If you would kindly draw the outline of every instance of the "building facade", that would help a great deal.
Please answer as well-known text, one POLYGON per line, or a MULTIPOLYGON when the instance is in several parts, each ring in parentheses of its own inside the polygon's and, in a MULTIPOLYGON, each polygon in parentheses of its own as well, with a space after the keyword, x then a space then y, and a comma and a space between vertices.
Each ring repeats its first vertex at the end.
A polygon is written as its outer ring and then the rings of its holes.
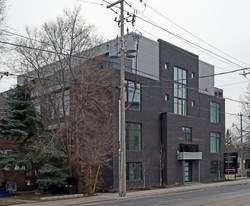
MULTIPOLYGON (((131 66, 127 65, 125 78, 126 122, 126 144, 127 152, 126 156, 127 166, 127 187, 154 186, 164 184, 168 185, 183 184, 186 182, 198 182, 224 178, 223 162, 225 131, 225 102, 223 98, 223 91, 214 87, 214 67, 200 60, 198 56, 162 40, 155 41, 142 37, 139 42, 139 46, 137 64, 137 68, 134 67, 136 60, 131 60, 131 66)), ((112 187, 118 188, 118 160, 114 158, 113 177, 112 187)), ((115 96, 114 101, 118 102, 119 96, 119 91, 115 96)), ((117 114, 118 104, 114 105, 117 114)))
MULTIPOLYGON (((187 182, 197 182, 224 178, 223 168, 225 133, 225 101, 223 97, 223 91, 214 87, 214 67, 200 60, 197 55, 162 40, 155 41, 142 37, 139 42, 137 58, 131 59, 127 58, 125 62, 125 76, 126 126, 126 161, 127 168, 126 175, 128 187, 158 186, 164 184, 168 185, 183 184, 187 182)), ((118 151, 113 158, 111 170, 104 172, 105 187, 117 189, 119 184, 119 176, 118 151)), ((119 59, 109 58, 106 45, 99 47, 99 54, 115 69, 113 81, 119 86, 119 59)), ((120 90, 116 87, 112 94, 113 115, 118 128, 118 113, 120 90)), ((66 115, 72 114, 75 105, 70 105, 72 95, 69 84, 66 91, 66 99, 70 109, 64 111, 66 115)), ((19 77, 18 82, 22 83, 24 77, 19 77)), ((116 127, 117 137, 118 146, 118 130, 116 127)), ((49 117, 54 117, 51 111, 49 117)))

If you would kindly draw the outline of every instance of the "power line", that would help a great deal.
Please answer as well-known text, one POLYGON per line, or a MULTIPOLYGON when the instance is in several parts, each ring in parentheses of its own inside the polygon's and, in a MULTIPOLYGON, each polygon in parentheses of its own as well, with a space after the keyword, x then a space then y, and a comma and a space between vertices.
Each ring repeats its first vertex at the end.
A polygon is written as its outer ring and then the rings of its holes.
MULTIPOLYGON (((133 14, 136 17, 147 23, 152 25, 170 34, 187 43, 204 50, 220 58, 225 60, 226 61, 231 63, 232 64, 238 66, 236 67, 244 68, 243 66, 239 65, 239 64, 232 61, 207 49, 184 38, 170 31, 165 29, 150 19, 148 18, 144 15, 143 16, 149 20, 146 20, 142 18, 137 15, 133 14)), ((237 61, 237 59, 216 48, 216 49, 230 57, 236 59, 237 61)), ((137 10, 130 4, 129 4, 126 2, 129 6, 135 10, 137 10)), ((108 1, 104 0, 103 1, 105 2, 109 4, 111 4, 108 1)), ((215 47, 207 43, 210 46, 215 48, 215 47)), ((242 62, 243 63, 249 65, 249 64, 242 62)), ((129 12, 125 10, 126 12, 131 13, 129 12)), ((114 11, 116 14, 118 13, 114 11)), ((145 4, 142 0, 141 2, 143 2, 145 4)), ((203 40, 202 40, 202 41, 206 42, 203 40)), ((205 53, 205 54, 209 55, 206 53, 205 53)), ((115 7, 117 7, 116 5, 115 7)), ((197 38, 199 38, 198 36, 197 38)), ((219 60, 218 58, 217 60, 219 60)), ((221 59, 220 61, 222 61, 221 59)), ((240 61, 239 59, 238 61, 240 61)))
POLYGON ((159 25, 151 20, 150 21, 142 18, 138 16, 136 17, 147 23, 168 33, 173 36, 183 41, 191 44, 212 54, 216 56, 233 64, 239 67, 243 68, 242 66, 237 63, 234 62, 218 54, 216 54, 216 53, 205 48, 182 37, 164 28, 159 25))
MULTIPOLYGON (((55 82, 66 83, 83 84, 85 84, 82 82, 71 81, 55 79, 43 77, 39 77, 39 79, 55 82)), ((142 88, 157 88, 170 89, 174 89, 174 87, 163 86, 159 85, 154 85, 156 86, 142 84, 139 82, 142 88)), ((8 76, 14 76, 18 77, 20 75, 7 72, 0 71, 0 74, 8 76)), ((230 101, 232 101, 237 102, 243 104, 247 104, 247 102, 233 99, 232 98, 224 97, 223 98, 230 101)), ((198 89, 193 87, 189 87, 187 86, 186 88, 191 90, 198 91, 206 91, 206 90, 198 88, 198 89)), ((22 75, 23 77, 30 78, 36 78, 36 77, 28 75, 22 75)), ((100 86, 102 85, 97 85, 100 86)), ((134 90, 134 87, 133 88, 134 90)))
MULTIPOLYGON (((135 91, 135 93, 143 96, 146 97, 157 100, 167 102, 165 103, 170 103, 177 104, 179 104, 172 101, 169 100, 169 101, 164 100, 164 98, 162 98, 155 96, 146 94, 142 92, 135 91)), ((191 106, 187 104, 187 108, 191 108, 205 111, 210 112, 210 109, 198 107, 194 106, 196 107, 191 106)), ((225 112, 220 112, 220 114, 224 114, 238 116, 238 114, 229 113, 225 112)), ((128 87, 132 90, 128 90, 131 92, 134 92, 134 87, 128 87)), ((114 88, 119 89, 118 85, 117 87, 114 88)))
POLYGON ((83 0, 74 0, 82 3, 93 4, 94 5, 107 6, 107 4, 96 3, 94 2, 83 0))
MULTIPOLYGON (((13 43, 4 41, 0 41, 0 43, 1 43, 17 47, 20 47, 28 49, 36 50, 50 53, 60 55, 68 55, 64 53, 57 53, 59 52, 44 49, 32 47, 24 45, 18 44, 13 43)), ((192 78, 188 78, 185 80, 192 80, 201 78, 205 78, 217 76, 222 75, 229 74, 250 69, 250 68, 241 68, 243 69, 238 69, 226 72, 219 73, 208 75, 201 76, 192 78)), ((94 56, 92 57, 81 56, 77 55, 72 55, 75 57, 81 58, 86 60, 94 58, 94 56)), ((159 77, 139 70, 137 71, 142 72, 145 74, 155 78, 159 78, 159 77)), ((171 82, 175 82, 175 80, 170 80, 161 78, 162 81, 171 82)), ((109 63, 113 63, 117 64, 119 63, 115 62, 108 61, 109 63)), ((102 61, 104 60, 99 60, 102 61)))
MULTIPOLYGON (((212 57, 225 63, 231 62, 232 64, 237 66, 243 69, 241 70, 233 71, 229 71, 225 69, 221 68, 222 69, 228 71, 228 73, 233 73, 239 71, 243 71, 248 69, 250 68, 244 68, 240 65, 226 58, 222 57, 222 56, 215 53, 209 50, 194 43, 178 35, 174 34, 174 33, 167 30, 157 24, 151 20, 148 21, 140 17, 136 16, 137 17, 142 20, 145 21, 150 24, 163 30, 180 39, 186 43, 190 45, 192 45, 199 48, 198 50, 201 51, 200 49, 202 49, 214 55, 219 57, 220 59, 217 58, 213 56, 212 57), (221 60, 222 58, 228 62, 225 62, 221 60), (152 22, 154 23, 151 23, 152 22)), ((131 8, 136 9, 130 4, 129 4, 126 2, 131 8)), ((204 76, 202 77, 198 77, 200 78, 211 77, 209 76, 204 76)), ((103 1, 110 4, 108 1, 104 0, 103 1)), ((220 75, 222 74, 216 74, 212 76, 220 75)), ((212 56, 208 54, 203 51, 206 54, 210 56, 212 56)), ((144 17, 148 19, 148 18, 143 15, 144 17)), ((219 68, 221 67, 216 66, 219 68)), ((116 11, 115 13, 117 13, 116 11)), ((226 72, 225 74, 227 74, 226 72)))
POLYGON ((246 63, 236 58, 229 54, 228 54, 225 52, 219 49, 207 42, 202 39, 189 31, 178 24, 176 23, 175 22, 159 12, 155 9, 150 6, 150 5, 145 3, 145 2, 142 1, 144 0, 139 0, 142 2, 146 4, 148 8, 149 8, 164 18, 169 21, 176 26, 192 36, 204 43, 220 52, 229 57, 233 58, 233 59, 238 61, 249 66, 249 63, 246 63))
MULTIPOLYGON (((150 24, 168 33, 178 38, 186 43, 188 43, 193 45, 210 53, 233 64, 239 67, 243 68, 243 66, 239 65, 239 64, 232 61, 220 55, 216 54, 216 53, 209 50, 184 38, 164 28, 158 24, 147 17, 141 13, 142 16, 147 19, 148 20, 146 20, 142 18, 137 15, 135 16, 138 18, 149 24, 150 24)), ((131 5, 129 6, 134 9, 136 9, 131 5)), ((249 65, 248 63, 247 65, 249 65)))

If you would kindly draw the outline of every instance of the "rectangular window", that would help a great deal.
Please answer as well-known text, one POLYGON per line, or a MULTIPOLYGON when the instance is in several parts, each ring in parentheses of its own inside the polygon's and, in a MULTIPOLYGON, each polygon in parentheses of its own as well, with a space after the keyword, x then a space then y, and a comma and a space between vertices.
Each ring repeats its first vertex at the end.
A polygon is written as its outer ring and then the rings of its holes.
POLYGON ((250 169, 250 159, 246 159, 245 162, 245 169, 250 169))
POLYGON ((174 113, 176 114, 185 115, 183 116, 187 115, 187 72, 186 70, 175 67, 174 68, 174 113))
POLYGON ((210 174, 218 174, 218 173, 220 169, 220 165, 218 160, 211 160, 210 169, 210 174))
POLYGON ((165 101, 169 101, 169 95, 167 94, 165 94, 165 99, 164 97, 165 101))
POLYGON ((190 142, 188 143, 192 142, 192 129, 188 127, 182 127, 182 131, 184 143, 187 143, 190 142))
POLYGON ((129 181, 137 181, 142 179, 142 164, 140 163, 127 163, 126 166, 126 179, 129 181))
POLYGON ((220 133, 215 132, 211 132, 210 135, 210 152, 213 153, 219 153, 220 151, 220 133))
POLYGON ((126 122, 126 147, 128 151, 141 151, 141 124, 137 123, 132 123, 126 122))
POLYGON ((125 104, 126 108, 129 108, 130 110, 139 111, 141 110, 141 88, 139 83, 137 83, 127 80, 125 80, 125 83, 124 88, 125 86, 124 92, 125 92, 124 96, 125 100, 125 104))
POLYGON ((210 122, 213 123, 220 123, 220 105, 219 103, 211 102, 210 103, 210 122))
POLYGON ((55 119, 56 115, 58 116, 56 117, 63 117, 65 111, 65 116, 69 116, 70 112, 70 97, 69 90, 66 90, 62 96, 62 92, 56 93, 54 97, 54 101, 53 104, 54 104, 50 109, 50 113, 51 119, 55 119))
POLYGON ((168 63, 165 62, 164 65, 164 69, 167 70, 168 70, 168 63))
POLYGON ((195 101, 193 99, 191 102, 191 106, 194 107, 195 107, 195 101))

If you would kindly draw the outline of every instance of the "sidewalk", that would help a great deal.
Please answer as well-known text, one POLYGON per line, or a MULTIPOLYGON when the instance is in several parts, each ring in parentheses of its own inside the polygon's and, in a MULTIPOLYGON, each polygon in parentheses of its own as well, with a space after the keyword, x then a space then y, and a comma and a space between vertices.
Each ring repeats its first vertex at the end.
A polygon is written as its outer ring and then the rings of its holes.
MULTIPOLYGON (((35 202, 33 201, 28 203, 22 204, 17 204, 20 206, 46 206, 58 206, 83 205, 87 205, 91 203, 103 202, 107 202, 115 200, 133 199, 134 198, 147 197, 166 194, 181 192, 198 190, 212 188, 216 188, 220 187, 236 185, 243 184, 250 184, 250 179, 239 179, 241 180, 223 182, 211 183, 194 183, 188 184, 184 186, 169 188, 158 189, 150 190, 146 190, 134 192, 127 192, 127 193, 126 197, 121 197, 116 193, 99 193, 95 196, 70 199, 59 199, 62 197, 60 197, 55 201, 47 201, 45 198, 44 201, 39 202, 35 202)), ((69 195, 68 198, 70 197, 69 195)))

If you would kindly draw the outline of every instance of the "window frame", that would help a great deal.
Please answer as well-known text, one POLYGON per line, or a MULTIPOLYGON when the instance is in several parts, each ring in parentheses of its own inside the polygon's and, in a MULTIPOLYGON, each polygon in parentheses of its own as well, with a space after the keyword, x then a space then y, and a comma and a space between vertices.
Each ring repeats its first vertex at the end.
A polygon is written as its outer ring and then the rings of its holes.
POLYGON ((169 94, 165 94, 164 99, 165 101, 169 101, 169 94))
POLYGON ((187 107, 188 109, 187 102, 187 92, 187 70, 178 67, 174 67, 174 106, 174 113, 177 114, 185 116, 187 115, 187 107))
POLYGON ((210 153, 220 153, 221 151, 221 134, 218 132, 211 132, 210 135, 210 153), (214 144, 215 142, 215 146, 214 144))
POLYGON ((166 62, 164 62, 164 70, 168 70, 169 68, 169 64, 166 62))
POLYGON ((126 165, 126 180, 131 182, 140 181, 142 180, 142 163, 140 162, 127 162, 126 165), (139 169, 140 169, 139 174, 138 171, 136 171, 138 168, 137 166, 139 165, 139 169), (130 165, 133 166, 131 165, 135 165, 134 168, 130 168, 130 165), (134 170, 132 173, 130 169, 134 169, 134 170), (134 178, 130 178, 132 177, 133 174, 134 176, 134 178))
POLYGON ((126 151, 130 151, 139 152, 142 150, 142 125, 141 123, 133 122, 126 122, 125 125, 125 133, 126 147, 126 151), (130 139, 133 137, 129 137, 129 135, 131 132, 131 130, 135 132, 136 131, 140 132, 139 133, 138 138, 138 146, 137 146, 134 144, 133 148, 139 147, 137 148, 139 149, 130 149, 130 139), (134 128, 129 128, 128 125, 138 125, 138 129, 134 128))
POLYGON ((129 109, 129 110, 136 111, 141 111, 141 101, 142 96, 141 93, 141 84, 137 82, 136 83, 136 88, 134 88, 135 82, 130 80, 125 79, 127 80, 124 81, 124 96, 125 106, 130 108, 129 109), (133 85, 133 87, 132 89, 130 85, 133 85), (137 100, 138 100, 138 102, 134 101, 137 100), (132 95, 132 96, 130 95, 131 93, 132 95), (138 105, 135 104, 138 103, 138 105))
POLYGON ((192 128, 191 127, 187 127, 183 126, 182 129, 182 135, 184 143, 188 143, 192 142, 192 128))
POLYGON ((215 175, 219 173, 220 169, 220 161, 218 160, 211 160, 210 163, 210 174, 215 175))
POLYGON ((220 110, 221 108, 220 103, 215 102, 211 101, 210 104, 210 121, 211 123, 215 123, 219 124, 220 122, 220 118, 221 120, 220 115, 220 110))
POLYGON ((195 100, 192 100, 191 103, 191 107, 195 107, 196 105, 196 104, 195 100))

